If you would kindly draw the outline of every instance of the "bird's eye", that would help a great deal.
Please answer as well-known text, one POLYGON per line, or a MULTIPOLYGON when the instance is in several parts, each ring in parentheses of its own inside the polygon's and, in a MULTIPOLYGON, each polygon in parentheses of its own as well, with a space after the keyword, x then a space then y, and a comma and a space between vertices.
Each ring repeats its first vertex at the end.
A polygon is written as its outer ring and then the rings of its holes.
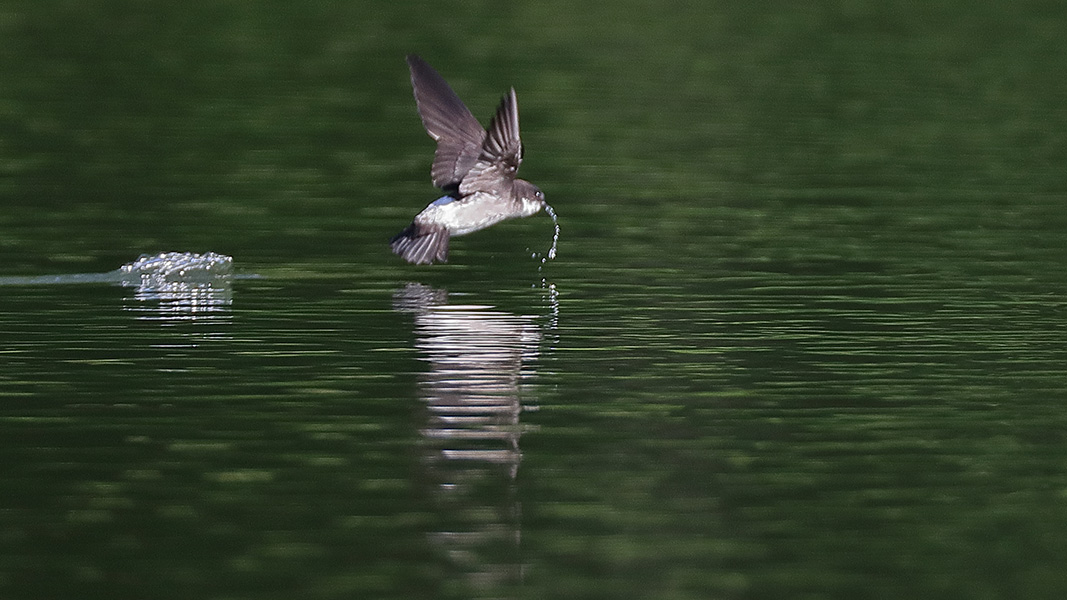
POLYGON ((535 195, 540 200, 544 200, 544 194, 542 191, 538 190, 535 195))

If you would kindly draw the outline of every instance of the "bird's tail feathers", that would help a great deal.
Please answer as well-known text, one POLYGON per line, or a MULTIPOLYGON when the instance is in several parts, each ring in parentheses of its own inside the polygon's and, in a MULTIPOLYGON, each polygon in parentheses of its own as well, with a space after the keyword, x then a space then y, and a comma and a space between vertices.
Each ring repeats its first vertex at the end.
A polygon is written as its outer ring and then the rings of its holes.
POLYGON ((392 238, 390 244, 393 252, 400 256, 410 263, 417 264, 430 264, 434 262, 447 262, 450 235, 447 229, 443 227, 431 227, 421 226, 413 222, 401 232, 392 238))

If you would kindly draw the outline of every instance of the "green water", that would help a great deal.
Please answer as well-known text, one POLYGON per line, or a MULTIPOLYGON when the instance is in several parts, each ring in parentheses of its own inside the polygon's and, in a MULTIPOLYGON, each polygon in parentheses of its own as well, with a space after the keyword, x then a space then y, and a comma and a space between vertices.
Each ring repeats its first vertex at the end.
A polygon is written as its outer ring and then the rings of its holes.
POLYGON ((0 4, 0 276, 10 279, 111 271, 145 253, 213 251, 233 256, 239 278, 214 302, 105 284, 0 286, 0 598, 43 598, 1061 598, 1067 591, 1067 221, 1067 40, 1067 10, 1052 2, 672 3, 424 4, 325 2, 10 2, 0 4), (553 222, 543 214, 454 240, 449 265, 413 268, 390 254, 386 241, 436 196, 428 178, 433 146, 416 116, 403 56, 415 50, 439 70, 484 123, 509 85, 518 91, 526 153, 521 175, 543 189, 560 218, 558 257, 542 261, 552 244, 553 222))

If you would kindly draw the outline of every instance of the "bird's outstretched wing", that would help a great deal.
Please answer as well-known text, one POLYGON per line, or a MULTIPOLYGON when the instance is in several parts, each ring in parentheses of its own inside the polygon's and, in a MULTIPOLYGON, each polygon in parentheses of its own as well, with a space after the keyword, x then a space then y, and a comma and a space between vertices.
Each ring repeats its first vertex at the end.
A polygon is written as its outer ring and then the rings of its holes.
POLYGON ((520 137, 517 98, 513 87, 502 100, 490 125, 477 160, 463 179, 459 188, 461 194, 466 195, 478 191, 483 191, 501 194, 510 189, 522 160, 522 145, 520 137))
POLYGON ((412 84, 419 114, 428 133, 438 143, 431 171, 432 179, 435 186, 448 190, 457 188, 470 170, 478 161, 486 141, 486 132, 440 74, 417 55, 411 54, 406 57, 410 70, 412 84))

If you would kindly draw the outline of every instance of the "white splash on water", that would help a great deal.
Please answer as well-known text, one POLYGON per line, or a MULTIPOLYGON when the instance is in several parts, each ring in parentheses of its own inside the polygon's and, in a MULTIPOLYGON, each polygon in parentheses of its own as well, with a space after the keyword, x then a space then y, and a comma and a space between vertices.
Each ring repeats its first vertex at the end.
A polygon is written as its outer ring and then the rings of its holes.
POLYGON ((179 252, 164 252, 156 255, 143 254, 136 261, 123 265, 119 270, 122 284, 158 287, 163 288, 167 287, 211 284, 221 279, 230 278, 233 274, 233 257, 211 252, 202 254, 179 252))
MULTIPOLYGON (((124 265, 114 272, 123 286, 136 288, 133 297, 140 302, 153 302, 152 310, 181 313, 213 311, 232 303, 233 257, 211 252, 202 254, 182 252, 164 252, 154 255, 141 255, 136 261, 124 265)), ((145 310, 135 306, 132 310, 145 310)))

